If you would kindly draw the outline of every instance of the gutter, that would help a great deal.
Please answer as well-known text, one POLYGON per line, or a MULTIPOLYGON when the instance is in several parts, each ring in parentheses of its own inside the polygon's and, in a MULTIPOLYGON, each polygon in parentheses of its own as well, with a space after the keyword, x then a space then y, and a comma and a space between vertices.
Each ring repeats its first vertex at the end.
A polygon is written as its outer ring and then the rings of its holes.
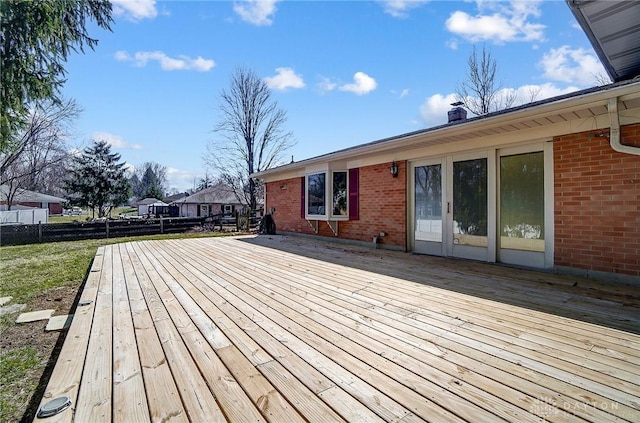
MULTIPOLYGON (((640 91, 640 81, 631 80, 613 84, 612 86, 596 87, 538 101, 534 103, 526 104, 453 124, 447 124, 416 131, 350 147, 318 156, 287 164, 271 169, 253 173, 249 176, 256 178, 263 178, 267 175, 276 175, 281 173, 303 169, 307 166, 319 163, 349 159, 357 155, 374 154, 390 151, 408 145, 417 138, 436 139, 440 136, 452 136, 468 134, 501 125, 546 117, 550 113, 569 112, 577 108, 593 105, 606 105, 612 94, 618 98, 629 95, 636 97, 640 91)), ((620 146, 624 148, 635 148, 627 146, 620 146)))
POLYGON ((621 144, 620 135, 620 128, 618 104, 618 97, 608 99, 608 110, 610 121, 610 145, 612 149, 618 152, 635 155, 640 155, 640 147, 629 146, 621 144))

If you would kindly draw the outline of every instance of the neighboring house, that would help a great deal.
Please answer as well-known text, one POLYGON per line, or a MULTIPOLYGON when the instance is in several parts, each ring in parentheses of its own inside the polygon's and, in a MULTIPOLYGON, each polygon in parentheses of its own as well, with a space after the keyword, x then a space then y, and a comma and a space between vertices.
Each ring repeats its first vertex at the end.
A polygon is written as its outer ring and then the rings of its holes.
POLYGON ((146 198, 141 200, 137 203, 138 213, 139 216, 147 215, 149 212, 149 206, 166 206, 169 204, 155 198, 146 198))
POLYGON ((189 193, 185 192, 180 193, 165 197, 164 201, 169 204, 173 203, 174 202, 179 201, 189 196, 189 193))
MULTIPOLYGON (((11 206, 12 210, 17 205, 35 208, 49 209, 49 215, 58 215, 63 213, 63 205, 66 201, 66 199, 23 189, 18 189, 12 199, 11 206)), ((9 209, 7 200, 9 192, 9 187, 6 185, 0 185, 0 205, 4 211, 5 210, 9 209)))
MULTIPOLYGON (((626 54, 624 64, 608 61, 606 66, 614 83, 466 120, 464 110, 454 109, 449 114, 453 120, 444 125, 380 140, 279 167, 251 175, 265 180, 266 210, 275 208, 274 219, 280 232, 314 235, 379 244, 383 247, 411 252, 557 270, 605 279, 637 283, 640 272, 640 79, 640 53, 637 40, 621 50, 625 34, 637 37, 637 32, 623 30, 637 24, 640 2, 597 2, 584 4, 595 9, 575 11, 587 17, 581 21, 591 38, 613 40, 617 55, 626 54), (616 20, 614 25, 598 21, 600 33, 589 28, 590 17, 594 14, 616 20), (615 5, 625 7, 616 12, 615 5)), ((607 61, 607 43, 600 45, 601 60, 607 61)))
POLYGON ((232 188, 224 184, 220 183, 197 192, 189 196, 171 203, 180 207, 180 216, 185 217, 196 217, 216 215, 221 213, 227 216, 231 216, 237 210, 242 209, 245 205, 238 200, 232 188))

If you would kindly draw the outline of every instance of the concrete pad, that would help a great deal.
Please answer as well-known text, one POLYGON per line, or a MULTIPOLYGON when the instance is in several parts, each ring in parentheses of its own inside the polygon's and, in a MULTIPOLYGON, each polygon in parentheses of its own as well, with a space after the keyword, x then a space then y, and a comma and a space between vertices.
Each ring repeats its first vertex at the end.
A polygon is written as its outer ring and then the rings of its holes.
POLYGON ((68 329, 70 325, 74 315, 72 314, 70 315, 66 315, 54 316, 50 318, 44 331, 49 331, 64 330, 68 329))
POLYGON ((0 307, 0 316, 12 314, 22 311, 26 306, 26 304, 11 304, 9 305, 0 307))
POLYGON ((6 296, 8 297, 0 297, 0 306, 4 306, 6 304, 11 301, 12 297, 10 296, 6 296))
POLYGON ((55 310, 41 310, 20 314, 16 320, 16 323, 24 323, 37 321, 42 320, 46 320, 50 318, 53 314, 55 310))

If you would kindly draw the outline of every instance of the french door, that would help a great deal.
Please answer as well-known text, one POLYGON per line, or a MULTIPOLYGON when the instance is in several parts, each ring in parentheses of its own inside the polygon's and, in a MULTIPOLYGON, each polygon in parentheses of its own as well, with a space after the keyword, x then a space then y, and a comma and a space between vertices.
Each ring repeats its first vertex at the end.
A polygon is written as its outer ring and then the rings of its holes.
POLYGON ((418 253, 436 255, 447 255, 443 246, 443 232, 445 224, 443 218, 446 214, 444 207, 446 200, 443 182, 444 184, 443 174, 447 164, 439 159, 437 160, 424 162, 414 165, 412 175, 413 197, 412 217, 414 230, 413 237, 413 250, 418 253))
POLYGON ((414 252, 425 254, 459 257, 483 261, 493 261, 539 268, 552 268, 554 249, 553 145, 547 141, 525 145, 474 153, 451 155, 411 162, 409 174, 410 193, 409 219, 410 225, 409 242, 414 252))
POLYGON ((450 167, 448 185, 448 239, 451 243, 448 255, 459 257, 485 261, 489 260, 488 252, 489 242, 489 191, 488 187, 489 173, 489 165, 487 156, 485 154, 480 156, 474 155, 462 157, 449 157, 450 167))
POLYGON ((449 156, 433 160, 412 163, 411 185, 413 189, 411 213, 413 224, 413 250, 418 253, 467 258, 479 260, 490 260, 488 249, 489 245, 489 232, 492 228, 489 212, 489 161, 486 154, 459 156, 449 156))

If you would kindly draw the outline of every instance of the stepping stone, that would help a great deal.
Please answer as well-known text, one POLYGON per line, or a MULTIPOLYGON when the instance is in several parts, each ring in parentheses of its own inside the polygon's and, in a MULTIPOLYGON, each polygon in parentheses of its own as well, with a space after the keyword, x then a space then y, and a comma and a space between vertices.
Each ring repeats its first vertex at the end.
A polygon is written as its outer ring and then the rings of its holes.
POLYGON ((64 330, 68 329, 70 325, 74 315, 72 314, 70 315, 66 315, 54 316, 50 318, 44 331, 51 331, 64 330))
POLYGON ((10 296, 6 296, 8 297, 0 297, 0 306, 4 306, 6 304, 10 301, 11 301, 12 297, 10 296))
POLYGON ((25 313, 19 315, 15 323, 24 323, 38 321, 43 320, 47 320, 51 317, 55 310, 51 309, 49 310, 42 310, 25 313))
POLYGON ((22 311, 26 306, 26 304, 11 304, 4 306, 0 306, 0 316, 12 314, 22 311))

